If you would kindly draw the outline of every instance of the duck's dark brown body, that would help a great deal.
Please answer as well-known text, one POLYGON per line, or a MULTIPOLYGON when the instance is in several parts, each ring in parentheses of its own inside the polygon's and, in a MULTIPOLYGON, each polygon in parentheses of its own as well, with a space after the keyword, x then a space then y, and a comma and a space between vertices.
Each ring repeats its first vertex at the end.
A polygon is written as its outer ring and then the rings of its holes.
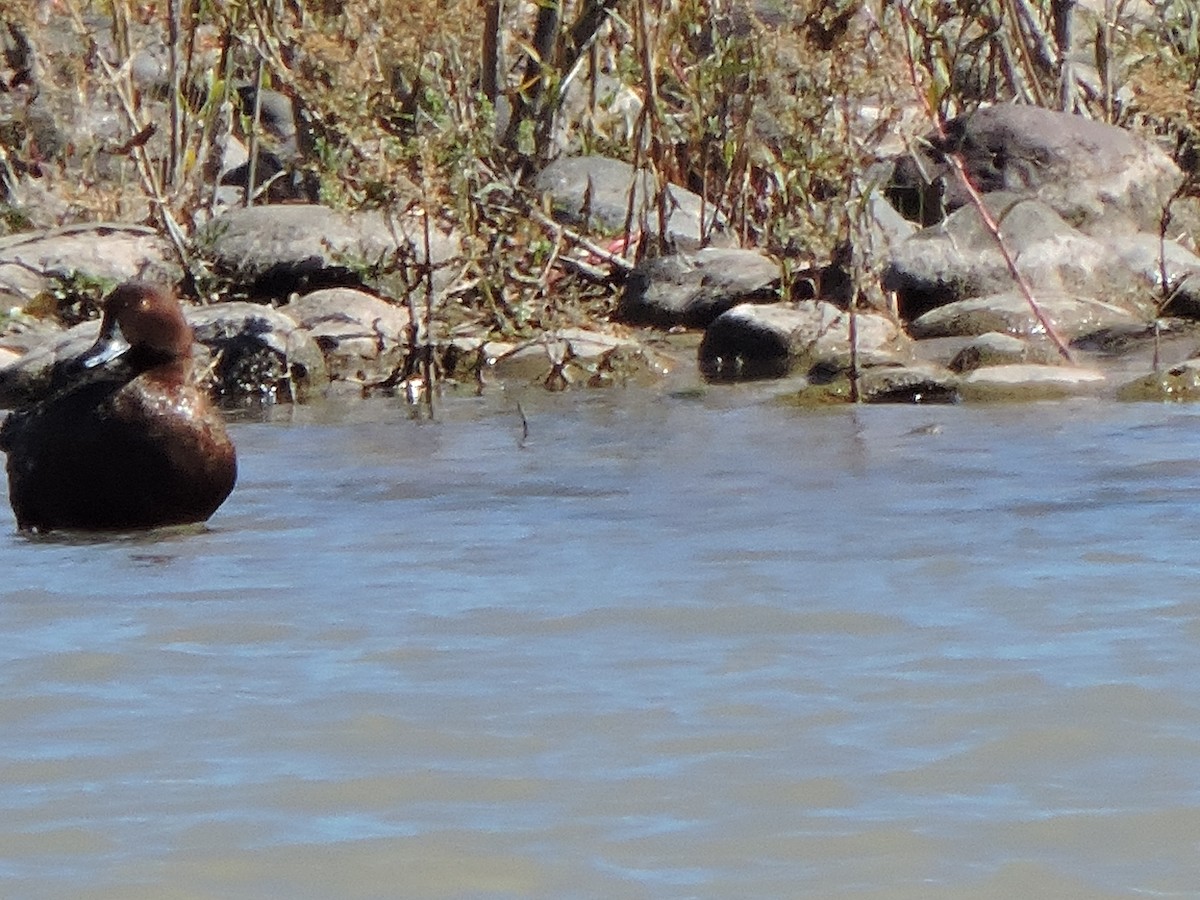
POLYGON ((46 400, 11 415, 0 430, 0 448, 6 452, 10 500, 20 529, 42 531, 58 529, 128 529, 201 522, 210 517, 232 491, 236 480, 236 455, 221 418, 195 380, 191 352, 192 334, 175 299, 157 287, 134 283, 119 287, 107 300, 100 341, 82 357, 78 379, 46 400), (107 343, 116 334, 125 336, 127 350, 112 350, 107 343), (117 365, 106 364, 124 352, 117 365))

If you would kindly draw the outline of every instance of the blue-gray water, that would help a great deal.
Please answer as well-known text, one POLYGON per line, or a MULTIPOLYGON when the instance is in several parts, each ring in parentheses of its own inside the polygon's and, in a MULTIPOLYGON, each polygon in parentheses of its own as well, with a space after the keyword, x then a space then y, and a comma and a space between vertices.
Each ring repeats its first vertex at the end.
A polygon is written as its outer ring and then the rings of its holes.
POLYGON ((1200 410, 1093 402, 1002 407, 872 408, 815 413, 783 409, 732 389, 699 396, 641 398, 618 391, 527 399, 528 439, 508 398, 448 400, 435 423, 413 421, 397 401, 298 410, 233 425, 243 471, 238 489, 205 530, 86 541, 0 535, 0 896, 7 898, 299 898, 1198 897, 1200 884, 1200 410))

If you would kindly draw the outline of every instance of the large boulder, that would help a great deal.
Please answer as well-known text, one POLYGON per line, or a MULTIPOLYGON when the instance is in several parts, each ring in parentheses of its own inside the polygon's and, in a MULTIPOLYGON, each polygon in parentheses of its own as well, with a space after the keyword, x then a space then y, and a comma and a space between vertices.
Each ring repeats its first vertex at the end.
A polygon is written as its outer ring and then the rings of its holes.
MULTIPOLYGON (((424 215, 417 211, 394 215, 376 210, 349 213, 314 204, 289 204, 235 208, 218 215, 199 229, 193 241, 196 253, 211 262, 220 274, 266 294, 283 295, 306 286, 354 285, 360 282, 362 270, 380 263, 395 265, 425 263, 424 215)), ((429 258, 435 269, 435 283, 450 279, 444 265, 460 253, 459 237, 430 223, 429 258)))
MULTIPOLYGON (((1135 278, 1116 256, 1109 245, 1070 226, 1048 203, 1003 192, 989 195, 985 201, 988 212, 1000 225, 1004 244, 1026 281, 1038 292, 1071 292, 1133 302, 1139 293, 1145 294, 1145 282, 1135 278)), ((1012 290, 1013 276, 995 236, 972 205, 953 212, 943 223, 926 228, 894 247, 883 278, 885 288, 896 292, 902 317, 912 319, 946 303, 1012 290)))
POLYGON ((1182 172, 1162 150, 1129 131, 1077 115, 1030 106, 1009 104, 983 107, 948 121, 943 134, 926 137, 927 150, 898 160, 889 193, 895 203, 911 217, 930 224, 970 201, 966 192, 946 161, 948 153, 958 154, 972 183, 984 194, 1000 191, 1036 197, 1073 225, 1086 231, 1157 230, 1162 210, 1182 180, 1182 172))

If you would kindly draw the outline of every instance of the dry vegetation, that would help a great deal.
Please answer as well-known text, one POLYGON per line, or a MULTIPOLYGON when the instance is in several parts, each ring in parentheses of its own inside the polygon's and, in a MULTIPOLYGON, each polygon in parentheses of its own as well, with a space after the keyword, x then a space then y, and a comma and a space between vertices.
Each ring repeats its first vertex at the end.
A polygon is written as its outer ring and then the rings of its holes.
MULTIPOLYGON (((1088 33, 1065 34, 1055 13, 1062 4, 1024 0, 852 2, 839 0, 573 0, 537 4, 483 0, 369 0, 357 4, 299 0, 133 4, 127 0, 8 0, 6 92, 0 112, 0 173, 9 181, 44 177, 66 204, 59 218, 146 220, 174 237, 185 265, 197 271, 186 237, 210 212, 217 148, 231 134, 253 146, 272 142, 249 108, 236 106, 236 85, 261 84, 289 95, 301 111, 296 173, 324 203, 349 208, 419 204, 468 234, 468 261, 442 314, 504 336, 607 315, 615 295, 612 282, 551 265, 566 248, 564 236, 536 215, 539 201, 523 187, 525 177, 557 151, 602 153, 651 167, 661 181, 686 185, 723 213, 746 245, 766 247, 793 269, 827 260, 839 244, 861 245, 873 162, 930 129, 932 122, 983 102, 1009 100, 1072 107, 1096 117, 1153 131, 1194 172, 1200 81, 1200 16, 1193 1, 1160 2, 1148 16, 1143 4, 1111 0, 1105 16, 1075 16, 1088 33), (176 49, 165 61, 169 86, 163 97, 136 89, 130 61, 155 43, 176 49), (38 49, 36 92, 19 85, 22 34, 38 49), (116 113, 102 128, 80 118, 102 96, 116 113), (1064 76, 1059 49, 1065 40, 1076 47, 1064 76), (50 128, 45 116, 73 120, 73 128, 50 128), (488 11, 499 12, 498 29, 490 29, 488 11)), ((364 277, 397 297, 411 287, 395 271, 364 267, 364 277)), ((18 205, 8 205, 3 216, 11 231, 31 225, 18 205)), ((630 255, 661 251, 645 241, 630 245, 630 255)))

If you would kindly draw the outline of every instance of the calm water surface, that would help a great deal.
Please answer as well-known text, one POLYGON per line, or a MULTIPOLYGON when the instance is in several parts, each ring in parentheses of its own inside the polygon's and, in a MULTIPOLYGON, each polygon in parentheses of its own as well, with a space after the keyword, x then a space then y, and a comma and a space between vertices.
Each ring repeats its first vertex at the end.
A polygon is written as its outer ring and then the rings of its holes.
POLYGON ((449 400, 434 423, 411 420, 397 402, 296 410, 233 426, 243 468, 239 488, 207 528, 96 540, 22 538, 0 523, 0 893, 4 898, 355 898, 359 897, 740 898, 1198 897, 1200 885, 1200 410, 1087 402, 995 408, 876 408, 800 414, 734 391, 640 399, 618 392, 527 399, 528 439, 509 398, 449 400))

